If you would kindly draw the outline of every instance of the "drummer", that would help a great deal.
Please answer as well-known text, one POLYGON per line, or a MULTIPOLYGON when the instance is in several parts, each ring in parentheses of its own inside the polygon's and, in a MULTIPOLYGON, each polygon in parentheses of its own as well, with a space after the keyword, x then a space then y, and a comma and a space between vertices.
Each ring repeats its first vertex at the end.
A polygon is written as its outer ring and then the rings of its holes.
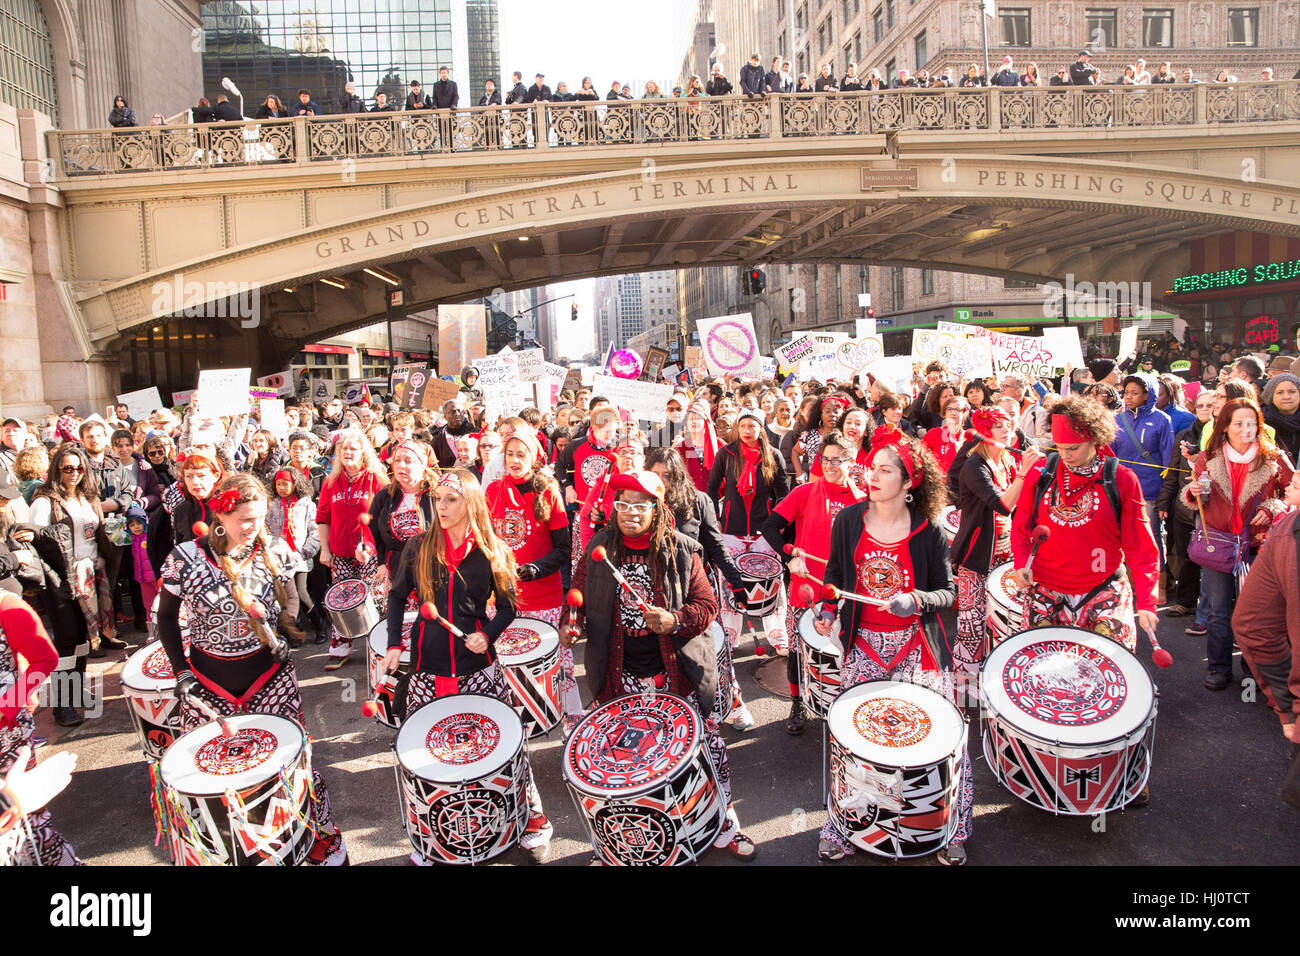
MULTIPOLYGON (((362 530, 362 537, 374 547, 377 567, 374 578, 376 588, 385 593, 395 572, 406 542, 424 532, 433 521, 433 504, 429 494, 429 480, 433 453, 431 446, 408 439, 398 443, 391 449, 388 464, 393 474, 393 482, 386 488, 376 492, 369 506, 369 524, 362 530)), ((418 603, 412 594, 406 610, 415 611, 418 603)))
MULTIPOLYGON (((261 482, 247 473, 236 473, 224 477, 209 501, 214 520, 208 533, 177 546, 167 558, 161 571, 158 613, 158 633, 175 675, 181 732, 192 730, 208 719, 195 700, 224 716, 240 713, 270 714, 304 724, 302 701, 287 645, 274 634, 275 622, 291 634, 297 630, 287 612, 287 588, 293 587, 286 546, 269 542, 264 525, 269 496, 261 482), (189 653, 187 657, 178 617, 183 604, 188 614, 189 653)), ((346 865, 347 853, 342 832, 334 826, 330 798, 318 771, 313 770, 312 826, 318 837, 307 858, 308 865, 346 865)))
POLYGON ((1131 652, 1136 652, 1135 605, 1137 623, 1152 632, 1158 624, 1156 609, 1159 556, 1146 514, 1142 491, 1133 470, 1117 463, 1107 447, 1115 438, 1116 424, 1109 410, 1075 395, 1051 407, 1051 428, 1055 451, 1029 469, 1014 510, 1011 539, 1017 585, 1025 590, 1025 627, 1064 626, 1086 629, 1114 639, 1131 652), (1032 548, 1031 534, 1039 524, 1051 531, 1027 568, 1032 548))
MULTIPOLYGON (((517 613, 559 627, 564 604, 564 584, 571 561, 571 536, 558 483, 545 470, 546 458, 534 430, 521 426, 505 441, 503 452, 505 475, 487 487, 485 497, 495 533, 515 556, 518 568, 517 613)), ((564 712, 563 733, 567 736, 584 714, 574 674, 574 660, 571 646, 561 646, 559 689, 564 712)))
MULTIPOLYGON (((786 723, 787 734, 802 735, 806 724, 806 714, 800 694, 799 676, 802 654, 799 633, 799 621, 807 609, 817 604, 830 546, 830 530, 835 516, 846 506, 861 500, 866 492, 848 476, 856 460, 849 440, 836 429, 823 438, 818 455, 819 464, 811 470, 820 476, 796 487, 776 507, 763 525, 762 535, 774 550, 781 554, 792 527, 795 551, 787 563, 790 573, 790 589, 786 624, 791 648, 786 664, 787 678, 792 699, 791 710, 786 723)), ((866 413, 858 408, 846 413, 846 418, 857 413, 867 420, 866 413)))
MULTIPOLYGON (((515 618, 517 565, 511 549, 495 534, 483 493, 472 473, 457 467, 442 473, 433 487, 434 517, 426 532, 406 542, 387 598, 388 648, 383 667, 389 673, 396 672, 402 653, 402 625, 408 598, 414 591, 420 603, 433 605, 438 619, 420 618, 411 633, 412 671, 406 697, 406 718, 423 705, 452 694, 480 694, 513 705, 493 645, 515 618), (441 622, 445 619, 467 636, 459 637, 441 622), (489 614, 489 602, 494 602, 495 614, 489 614)), ((545 815, 530 767, 528 789, 530 817, 520 845, 540 863, 548 853, 553 827, 545 815)), ((415 850, 411 861, 421 866, 428 862, 415 850)))
POLYGON ((731 798, 732 788, 726 748, 718 729, 716 651, 707 630, 717 614, 718 603, 703 568, 699 544, 674 530, 662 481, 654 472, 636 472, 611 478, 616 494, 614 520, 592 539, 592 545, 578 565, 573 584, 585 596, 578 619, 584 621, 587 645, 584 661, 588 683, 598 706, 626 694, 665 692, 687 699, 700 714, 705 725, 705 742, 727 803, 727 821, 715 844, 744 860, 754 859, 756 844, 742 832, 731 798), (644 610, 620 587, 605 562, 595 562, 590 556, 596 545, 608 548, 608 558, 649 606, 644 610))
MULTIPOLYGON (((841 692, 866 681, 895 680, 921 684, 954 700, 953 662, 937 613, 953 604, 955 595, 946 536, 935 521, 946 500, 944 477, 928 448, 886 424, 873 432, 867 476, 867 500, 845 507, 833 521, 825 583, 889 603, 886 608, 844 599, 838 611, 842 635, 853 635, 844 650, 841 692)), ((973 780, 969 755, 963 759, 958 825, 951 843, 939 852, 940 863, 960 866, 967 860, 964 845, 972 830, 973 780)), ((837 861, 855 850, 830 818, 821 830, 817 855, 824 861, 837 861)), ((815 628, 828 637, 837 614, 834 602, 823 602, 815 628)))

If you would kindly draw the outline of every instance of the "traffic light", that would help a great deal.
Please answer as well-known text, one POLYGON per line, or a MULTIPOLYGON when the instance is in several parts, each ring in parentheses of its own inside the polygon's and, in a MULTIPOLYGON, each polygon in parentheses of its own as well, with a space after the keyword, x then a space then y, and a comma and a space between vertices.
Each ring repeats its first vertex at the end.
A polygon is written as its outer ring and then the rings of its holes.
POLYGON ((867 318, 874 318, 875 314, 874 307, 867 307, 865 310, 865 314, 867 318))
POLYGON ((576 302, 571 304, 571 321, 577 321, 578 317, 578 306, 576 302))
POLYGON ((742 290, 745 295, 757 295, 764 291, 766 283, 765 275, 762 270, 756 268, 746 269, 742 276, 742 290))

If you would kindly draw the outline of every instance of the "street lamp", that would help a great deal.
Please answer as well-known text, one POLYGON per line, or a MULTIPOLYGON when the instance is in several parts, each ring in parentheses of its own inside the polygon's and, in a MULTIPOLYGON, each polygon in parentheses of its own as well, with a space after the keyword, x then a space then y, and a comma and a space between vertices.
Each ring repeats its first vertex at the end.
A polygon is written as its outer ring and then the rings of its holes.
POLYGON ((239 99, 239 106, 241 118, 245 116, 244 109, 244 103, 242 93, 239 89, 229 77, 223 77, 221 81, 221 86, 233 95, 239 99))

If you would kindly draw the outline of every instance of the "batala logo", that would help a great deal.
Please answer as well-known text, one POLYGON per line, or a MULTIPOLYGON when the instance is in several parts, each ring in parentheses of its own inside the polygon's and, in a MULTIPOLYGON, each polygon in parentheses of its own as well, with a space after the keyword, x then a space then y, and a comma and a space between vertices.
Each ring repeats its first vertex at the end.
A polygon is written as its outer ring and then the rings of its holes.
POLYGON ((50 926, 63 928, 129 927, 137 938, 151 934, 151 893, 109 893, 83 892, 74 884, 68 893, 57 893, 51 896, 50 926))

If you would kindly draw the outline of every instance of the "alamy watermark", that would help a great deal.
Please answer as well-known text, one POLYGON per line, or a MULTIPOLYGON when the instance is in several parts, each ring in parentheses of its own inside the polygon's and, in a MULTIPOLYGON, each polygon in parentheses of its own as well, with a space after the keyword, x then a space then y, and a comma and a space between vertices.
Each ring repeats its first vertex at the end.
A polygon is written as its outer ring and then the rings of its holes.
POLYGON ((259 284, 245 282, 185 281, 181 273, 175 273, 171 282, 157 281, 151 288, 154 297, 151 307, 154 316, 182 316, 186 318, 239 319, 241 328, 259 328, 261 299, 259 284))
POLYGON ((1050 316, 1076 318, 1113 318, 1136 319, 1141 327, 1149 324, 1153 312, 1151 282, 1076 282, 1074 274, 1067 274, 1065 284, 1054 281, 1042 285, 1044 314, 1050 316))

